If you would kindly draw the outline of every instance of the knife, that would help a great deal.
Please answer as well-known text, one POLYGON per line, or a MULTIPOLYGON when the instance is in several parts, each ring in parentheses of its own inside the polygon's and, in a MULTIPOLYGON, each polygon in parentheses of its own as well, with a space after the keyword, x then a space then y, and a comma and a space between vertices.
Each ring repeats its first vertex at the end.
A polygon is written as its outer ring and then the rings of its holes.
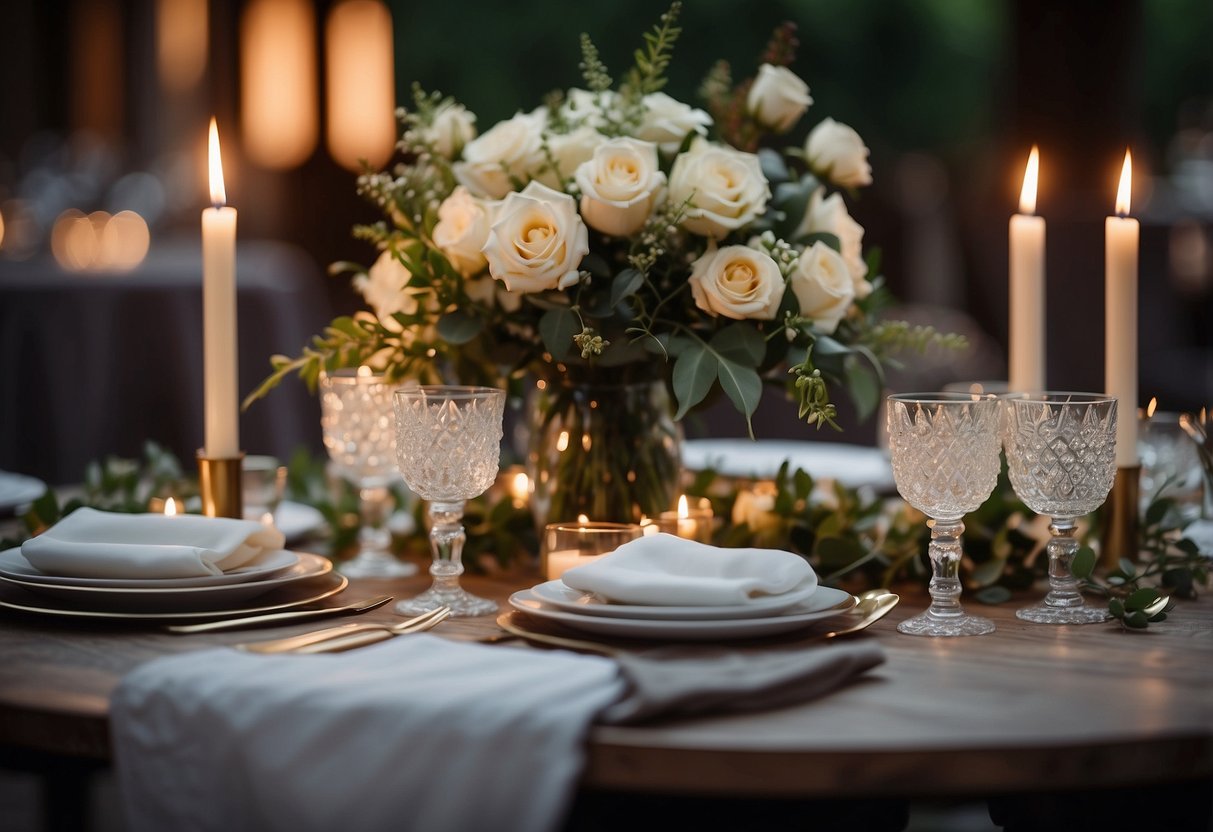
POLYGON ((252 616, 246 616, 204 623, 183 625, 174 625, 166 627, 168 631, 180 634, 189 634, 222 631, 241 628, 330 617, 338 615, 363 613, 378 608, 393 600, 393 596, 382 595, 362 601, 341 606, 308 610, 299 610, 252 616))

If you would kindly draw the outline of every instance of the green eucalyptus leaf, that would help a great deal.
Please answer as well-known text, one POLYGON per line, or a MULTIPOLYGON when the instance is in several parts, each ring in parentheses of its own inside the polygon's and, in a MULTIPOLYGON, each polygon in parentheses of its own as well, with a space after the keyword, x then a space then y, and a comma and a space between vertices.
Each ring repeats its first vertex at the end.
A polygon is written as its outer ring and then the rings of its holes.
POLYGON ((1110 614, 1115 618, 1120 619, 1124 617, 1126 611, 1123 601, 1119 599, 1114 598, 1108 601, 1108 609, 1110 614))
POLYGON ((1146 629, 1148 626, 1148 619, 1144 613, 1139 611, 1128 613, 1123 620, 1125 625, 1134 629, 1146 629))
POLYGON ((1136 574, 1136 567, 1133 562, 1125 558, 1121 558, 1118 563, 1119 569, 1126 579, 1132 579, 1136 574))
POLYGON ((688 410, 698 404, 705 398, 717 376, 718 370, 718 361, 715 355, 700 343, 696 342, 684 349, 675 361, 672 374, 672 385, 679 404, 675 419, 680 420, 684 417, 688 410))
POLYGON ((1096 557, 1092 548, 1088 546, 1084 546, 1079 549, 1075 555, 1073 560, 1071 569, 1075 577, 1081 580, 1089 578, 1093 572, 1096 562, 1096 557))
POLYGON ((813 489, 814 483, 810 474, 802 469, 798 468, 793 475, 796 497, 802 500, 807 499, 813 489))
POLYGON ((476 338, 481 332, 483 328, 483 320, 458 310, 444 314, 437 322, 437 333, 445 341, 450 344, 459 345, 468 343, 476 338))
POLYGON ((759 161, 762 169, 763 175, 772 186, 788 181, 791 176, 788 167, 779 153, 770 148, 761 148, 758 152, 759 161))
POLYGON ((852 355, 845 363, 847 371, 846 384, 849 393, 856 406, 859 419, 863 421, 869 418, 875 411, 880 402, 882 390, 880 381, 876 373, 870 365, 855 359, 852 355))
POLYGON ((1145 519, 1147 526, 1153 526, 1162 522, 1168 512, 1174 506, 1174 501, 1167 498, 1161 498, 1153 501, 1147 508, 1145 519))
POLYGON ((1176 548, 1185 554, 1191 556, 1197 556, 1200 552, 1199 547, 1196 542, 1189 538, 1185 537, 1174 544, 1176 548))
POLYGON ((644 285, 644 275, 636 269, 626 269, 617 275, 611 283, 610 298, 610 304, 612 308, 618 306, 624 299, 633 295, 644 285))
POLYGON ((831 355, 840 355, 852 353, 852 348, 843 344, 834 338, 828 335, 817 335, 814 350, 814 356, 819 357, 831 355))
POLYGON ((557 360, 567 359, 574 345, 573 337, 582 331, 582 325, 576 314, 569 308, 553 308, 544 313, 539 322, 540 335, 548 352, 557 360))
POLYGON ((760 401, 762 389, 761 379, 755 370, 741 365, 727 358, 719 358, 718 377, 722 388, 734 405, 745 417, 750 438, 754 438, 754 434, 751 419, 760 401))
POLYGON ((1128 596, 1125 602, 1126 609, 1130 611, 1140 611, 1144 610, 1160 598, 1160 593, 1156 589, 1147 587, 1137 590, 1128 596))
POLYGON ((761 361, 765 352, 765 338, 749 324, 739 322, 728 326, 716 333, 710 340, 710 347, 723 357, 749 367, 756 367, 761 361))
POLYGON ((589 272, 594 278, 605 279, 611 277, 611 270, 609 265, 605 259, 600 255, 595 253, 589 253, 583 258, 578 266, 579 270, 589 272))

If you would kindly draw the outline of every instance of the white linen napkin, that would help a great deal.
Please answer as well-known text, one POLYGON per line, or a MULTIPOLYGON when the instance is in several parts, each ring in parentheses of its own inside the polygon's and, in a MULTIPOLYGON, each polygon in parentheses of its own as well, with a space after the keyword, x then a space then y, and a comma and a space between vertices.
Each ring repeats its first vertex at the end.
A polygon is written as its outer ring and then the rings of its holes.
POLYGON ((118 779, 131 832, 187 829, 196 832, 319 832, 497 830, 548 832, 559 827, 571 802, 584 762, 585 738, 594 719, 617 724, 702 712, 777 707, 818 697, 885 660, 880 647, 871 641, 809 649, 799 646, 756 652, 693 648, 660 648, 617 660, 569 653, 454 643, 435 636, 417 634, 342 654, 309 656, 248 654, 224 648, 185 653, 148 662, 125 677, 111 700, 111 736, 118 779))
POLYGON ((567 570, 561 578, 572 589, 594 593, 618 603, 669 606, 710 606, 743 605, 765 597, 817 586, 817 577, 811 566, 801 557, 785 551, 747 548, 731 549, 712 546, 666 534, 643 536, 625 544, 613 552, 590 563, 567 570))
POLYGON ((83 506, 38 536, 22 543, 21 554, 33 567, 47 574, 77 577, 142 579, 175 578, 215 575, 250 563, 264 553, 281 549, 286 541, 280 531, 254 521, 186 515, 172 517, 159 514, 125 514, 99 511, 83 506))

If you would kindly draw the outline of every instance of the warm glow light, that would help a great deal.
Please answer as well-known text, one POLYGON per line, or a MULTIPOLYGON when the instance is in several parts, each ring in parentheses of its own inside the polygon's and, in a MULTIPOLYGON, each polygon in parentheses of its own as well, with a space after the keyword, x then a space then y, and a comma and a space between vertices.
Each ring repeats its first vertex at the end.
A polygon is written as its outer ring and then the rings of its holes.
POLYGON ((1157 406, 1157 397, 1152 397, 1146 408, 1146 414, 1147 418, 1152 418, 1156 410, 1157 406))
POLYGON ((687 519, 689 516, 688 500, 685 494, 680 496, 678 503, 677 510, 679 519, 687 519))
POLYGON ((1031 149, 1025 172, 1019 203, 1019 213, 1031 215, 1035 213, 1037 199, 1039 168, 1039 156, 1037 146, 1033 145, 1031 149))
POLYGON ((216 118, 212 117, 210 123, 209 131, 208 152, 209 187, 212 204, 217 207, 227 204, 221 154, 216 118))
POLYGON ((584 514, 578 514, 578 525, 586 525, 590 522, 588 516, 584 514))
POLYGON ((374 370, 369 365, 361 365, 357 368, 356 375, 360 378, 369 378, 374 374, 374 370))
POLYGON ((193 88, 201 79, 207 65, 208 25, 208 0, 156 0, 156 37, 157 61, 162 87, 169 92, 184 92, 193 88))
POLYGON ((310 157, 316 145, 319 124, 314 5, 308 0, 249 0, 241 19, 241 120, 245 150, 252 161, 265 168, 282 169, 297 167, 310 157))
POLYGON ((530 489, 530 480, 526 473, 522 472, 518 472, 512 479, 510 488, 511 496, 518 501, 525 501, 529 495, 530 489))
POLYGON ((3 249, 3 244, 5 228, 4 221, 3 213, 0 213, 0 249, 3 249))
POLYGON ((176 516, 178 513, 178 507, 175 498, 171 497, 166 499, 164 506, 164 516, 176 516))
POLYGON ((392 155, 396 142, 393 39, 391 14, 380 0, 343 0, 333 7, 326 24, 326 65, 327 141, 330 153, 341 166, 360 172, 364 161, 374 168, 381 168, 392 155))
MULTIPOLYGON (((62 60, 70 70, 65 81, 71 129, 79 131, 87 131, 117 142, 123 138, 125 114, 124 94, 126 87, 124 76, 125 56, 129 47, 125 42, 124 5, 115 0, 77 0, 70 4, 70 14, 63 15, 54 23, 67 29, 68 39, 62 60)), ((7 84, 20 83, 17 79, 9 78, 7 84)))
POLYGON ((139 215, 131 211, 124 211, 112 217, 104 211, 97 211, 87 216, 75 209, 68 209, 56 219, 51 231, 51 251, 57 262, 68 271, 96 270, 127 271, 140 264, 146 256, 151 241, 146 222, 139 215))
POLYGON ((146 256, 150 245, 150 234, 146 223, 140 215, 132 211, 126 210, 118 213, 108 219, 100 233, 100 267, 124 271, 132 269, 140 264, 146 256))
POLYGON ((1132 177, 1131 153, 1127 149, 1118 188, 1115 206, 1116 213, 1121 216, 1127 216, 1130 212, 1132 177))

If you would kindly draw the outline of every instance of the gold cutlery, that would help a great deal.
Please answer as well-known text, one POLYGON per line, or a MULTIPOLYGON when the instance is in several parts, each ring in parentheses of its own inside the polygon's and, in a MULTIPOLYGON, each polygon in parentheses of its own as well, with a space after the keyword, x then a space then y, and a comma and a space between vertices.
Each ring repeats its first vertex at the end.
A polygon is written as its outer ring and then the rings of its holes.
POLYGON ((395 624, 363 623, 348 624, 289 637, 235 645, 238 649, 265 654, 288 652, 302 653, 325 652, 348 649, 369 644, 399 635, 427 630, 449 617, 450 609, 444 606, 427 612, 421 615, 395 624), (314 649, 322 646, 327 649, 314 649))
POLYGON ((381 595, 366 600, 324 609, 300 610, 262 615, 240 617, 205 623, 167 626, 167 630, 174 633, 187 634, 211 632, 255 626, 328 617, 337 615, 361 613, 376 609, 393 600, 393 596, 381 595))

